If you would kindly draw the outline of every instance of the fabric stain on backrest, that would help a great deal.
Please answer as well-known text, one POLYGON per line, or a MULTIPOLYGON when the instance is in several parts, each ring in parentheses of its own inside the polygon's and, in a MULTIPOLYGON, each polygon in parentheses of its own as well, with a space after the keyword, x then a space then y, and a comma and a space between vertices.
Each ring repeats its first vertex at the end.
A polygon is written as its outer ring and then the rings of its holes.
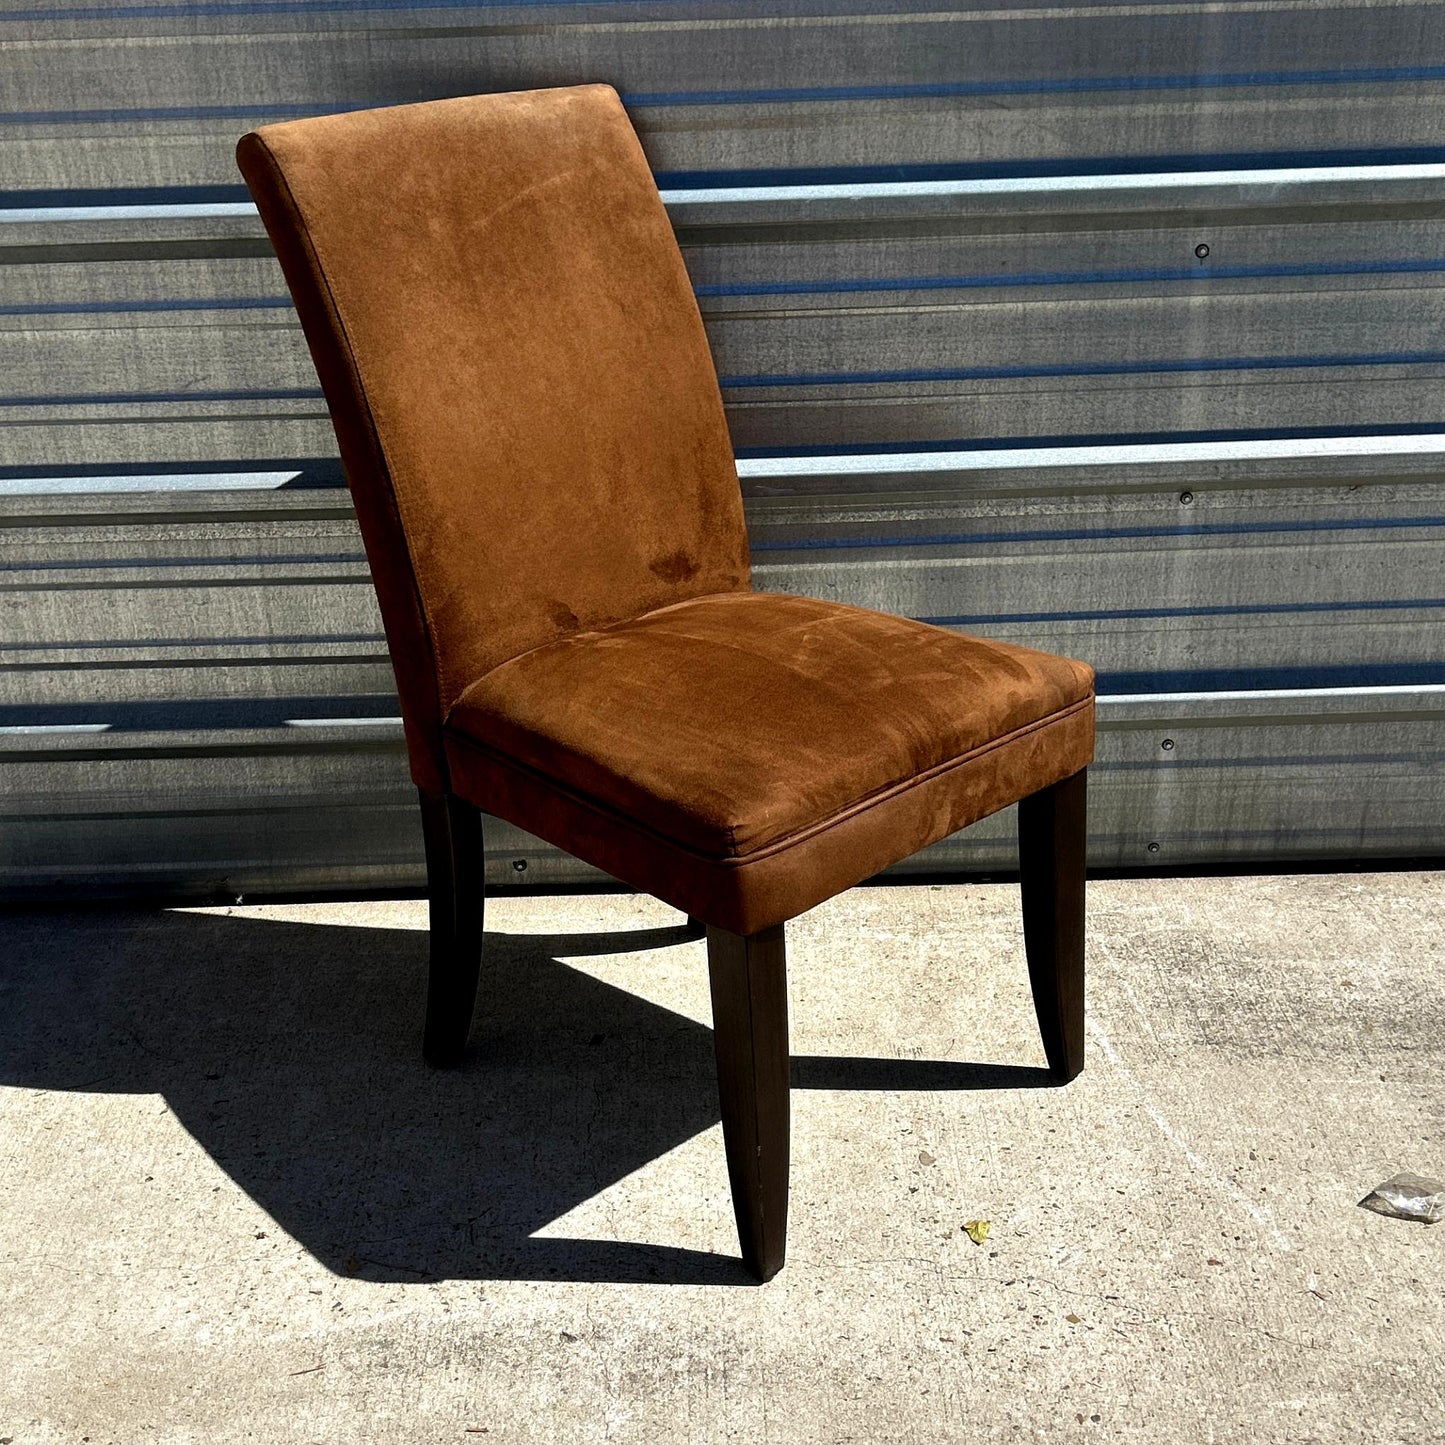
POLYGON ((750 587, 746 534, 733 458, 707 341, 675 240, 635 133, 611 87, 587 86, 441 101, 271 125, 243 138, 237 155, 287 275, 333 415, 387 626, 417 782, 434 787, 441 767, 436 730, 460 692, 498 663, 564 635, 609 624, 688 597, 750 587))

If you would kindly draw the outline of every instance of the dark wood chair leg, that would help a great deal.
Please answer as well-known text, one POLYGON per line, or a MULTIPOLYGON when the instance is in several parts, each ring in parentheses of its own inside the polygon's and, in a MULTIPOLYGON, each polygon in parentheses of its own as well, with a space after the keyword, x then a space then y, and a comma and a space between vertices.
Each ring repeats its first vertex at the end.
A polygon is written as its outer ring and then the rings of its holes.
POLYGON ((420 793, 429 894, 430 959, 423 1046, 424 1059, 435 1067, 451 1067, 462 1061, 468 1041, 479 980, 483 927, 484 887, 484 853, 480 810, 451 795, 420 793))
POLYGON ((769 1280, 783 1267, 786 1243, 790 1131, 787 1003, 784 928, 780 925, 745 937, 709 926, 707 940, 719 1089, 726 1156, 744 1263, 762 1282, 769 1280))
POLYGON ((1018 812, 1019 847, 1023 921, 1026 951, 1034 1002, 1049 1066, 1055 1077, 1066 1082, 1079 1074, 1084 1064, 1084 992, 1086 805, 1086 769, 1020 801, 1018 812))

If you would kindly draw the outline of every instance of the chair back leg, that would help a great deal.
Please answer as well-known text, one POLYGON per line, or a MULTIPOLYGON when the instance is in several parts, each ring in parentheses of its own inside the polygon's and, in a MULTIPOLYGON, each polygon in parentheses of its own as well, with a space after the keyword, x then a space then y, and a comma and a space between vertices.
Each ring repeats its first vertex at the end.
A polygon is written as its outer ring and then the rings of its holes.
POLYGON ((1019 849, 1024 937, 1033 997, 1050 1071, 1065 1083, 1079 1074, 1084 1064, 1084 982, 1086 803, 1086 769, 1021 800, 1018 809, 1019 849))
POLYGON ((480 810, 450 794, 432 794, 422 791, 420 797, 429 892, 430 958, 423 1047, 425 1061, 436 1067, 451 1067, 461 1062, 467 1046, 479 982, 484 912, 484 845, 480 810))
POLYGON ((784 927, 780 925, 746 936, 711 927, 706 930, 720 1101, 726 1156, 744 1263, 762 1282, 769 1280, 783 1267, 786 1245, 790 1133, 789 1061, 784 927))

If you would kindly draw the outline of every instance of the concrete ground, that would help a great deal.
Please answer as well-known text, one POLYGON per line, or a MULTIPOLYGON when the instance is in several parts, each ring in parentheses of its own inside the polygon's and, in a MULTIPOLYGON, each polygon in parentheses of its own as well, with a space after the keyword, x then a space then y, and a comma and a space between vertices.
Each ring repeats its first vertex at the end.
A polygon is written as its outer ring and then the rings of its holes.
POLYGON ((1445 874, 1390 874, 1092 883, 1089 1066, 1068 1089, 1047 1088, 1027 994, 1015 889, 1005 884, 859 888, 791 926, 795 1150, 789 1264, 772 1285, 754 1288, 739 1269, 713 1090, 703 944, 682 941, 676 913, 630 895, 510 898, 489 905, 487 966, 471 1061, 454 1075, 427 1072, 417 1050, 426 911, 416 902, 9 914, 0 923, 0 1442, 891 1441, 1445 1441, 1445 1229, 1377 1217, 1355 1202, 1397 1169, 1445 1176, 1445 874), (992 1229, 979 1245, 960 1226, 982 1218, 992 1229))

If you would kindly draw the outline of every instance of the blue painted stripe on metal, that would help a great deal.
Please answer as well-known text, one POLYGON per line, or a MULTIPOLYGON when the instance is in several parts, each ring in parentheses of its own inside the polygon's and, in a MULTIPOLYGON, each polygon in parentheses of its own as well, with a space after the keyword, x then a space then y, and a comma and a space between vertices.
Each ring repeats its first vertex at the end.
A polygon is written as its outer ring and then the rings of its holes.
POLYGON ((1095 681, 1098 694, 1157 694, 1183 692, 1261 691, 1283 689, 1335 689, 1340 688, 1445 684, 1445 661, 1420 663, 1285 665, 1274 666, 1143 671, 1100 671, 1095 681))
POLYGON ((742 462, 825 460, 835 457, 884 459, 899 452, 908 455, 1042 450, 1055 451, 1093 448, 1174 447, 1228 443, 1335 440, 1445 435, 1445 418, 1440 421, 1376 425, 1366 424, 1326 427, 1224 428, 1155 432, 1002 436, 851 443, 829 443, 735 448, 735 457, 742 462))
POLYGON ((328 722, 380 720, 381 711, 395 712, 395 696, 358 694, 353 696, 256 698, 171 699, 62 704, 17 704, 0 706, 0 724, 8 728, 52 728, 103 725, 112 731, 196 731, 212 729, 280 728, 296 717, 328 722))
MULTIPOLYGON (((623 104, 635 108, 718 106, 964 98, 1040 94, 1134 93, 1179 90, 1420 83, 1445 80, 1445 66, 1433 65, 1166 74, 1036 78, 915 84, 852 85, 623 93, 623 104)), ((0 113, 0 125, 105 124, 155 120, 188 120, 299 117, 402 103, 388 98, 361 98, 322 106, 287 104, 112 107, 0 113)), ((260 13, 249 5, 237 4, 225 13, 260 13)), ((160 8, 164 16, 184 13, 185 6, 160 8)), ((96 18, 93 12, 80 12, 68 18, 96 18)), ((325 8, 306 1, 305 10, 325 8)), ((526 3, 548 3, 552 0, 522 0, 526 3)))
POLYGON ((96 315, 226 310, 290 309, 293 305, 289 296, 267 297, 223 297, 140 299, 100 302, 65 302, 0 305, 0 316, 96 315))
MULTIPOLYGON (((192 704, 170 702, 144 705, 140 707, 106 705, 82 706, 82 715, 100 710, 124 714, 117 721, 0 723, 0 735, 114 732, 157 732, 374 725, 400 728, 402 717, 394 714, 339 714, 330 716, 284 717, 287 707, 296 705, 295 699, 192 704)), ((1203 759, 1172 758, 1135 761, 1121 760, 1098 765, 1121 769, 1186 766, 1238 767, 1260 760, 1247 758, 1203 759)), ((1289 698, 1311 700, 1342 695, 1334 689, 1293 689, 1283 693, 1231 693, 1235 700, 1289 698)), ((69 709, 0 709, 0 718, 15 712, 42 717, 69 709)), ((1335 761, 1380 760, 1383 755, 1348 754, 1335 761)), ((1434 763, 1445 764, 1445 758, 1435 749, 1410 757, 1427 757, 1434 763)), ((359 706, 376 705, 373 698, 324 700, 354 702, 359 706)), ((1351 690, 1363 696, 1379 696, 1385 690, 1364 688, 1351 690)), ((1141 694, 1135 701, 1165 700, 1170 695, 1141 694)), ((1320 712, 1319 723, 1331 724, 1331 713, 1320 712)), ((1169 719, 1169 726, 1187 725, 1187 719, 1169 719)), ((1098 695, 1100 705, 1121 699, 1098 695)), ((1394 689, 1398 694, 1413 694, 1413 688, 1394 689)), ((1295 756, 1290 760, 1304 762, 1312 759, 1295 756)))
MULTIPOLYGON (((1280 186, 1334 186, 1368 182, 1439 181, 1445 178, 1445 162, 1407 164, 1231 170, 1123 171, 1084 174, 1010 175, 1003 177, 915 181, 853 182, 843 185, 785 185, 661 190, 661 200, 670 208, 764 203, 791 205, 830 201, 996 198, 1091 196, 1120 191, 1204 190, 1217 187, 1250 188, 1278 204, 1280 186)), ((250 216, 255 208, 245 201, 168 202, 159 204, 113 204, 65 206, 25 206, 0 209, 0 223, 45 223, 183 219, 250 216)), ((232 119, 259 118, 253 109, 232 119)), ((291 112, 272 107, 281 117, 291 112)))
POLYGON ((1281 186, 1332 186, 1360 182, 1439 181, 1445 174, 1445 167, 1433 163, 1377 167, 1281 168, 1223 171, 1121 172, 1060 176, 1012 176, 997 178, 904 182, 854 183, 835 186, 768 186, 662 191, 663 200, 669 207, 690 206, 702 208, 751 203, 887 200, 915 200, 925 198, 1049 198, 1086 196, 1096 205, 1112 192, 1139 192, 1175 189, 1198 193, 1211 188, 1252 189, 1260 201, 1278 205, 1284 199, 1277 190, 1281 186))
POLYGON ((978 533, 946 533, 872 537, 806 537, 788 540, 754 541, 751 550, 761 553, 914 547, 990 546, 1041 543, 1249 536, 1390 530, 1425 530, 1445 527, 1445 515, 1415 517, 1359 518, 1307 518, 1241 523, 1213 523, 1123 527, 1035 529, 978 533))
MULTIPOLYGON (((955 453, 952 443, 901 453, 870 448, 846 449, 801 458, 782 451, 740 457, 738 472, 743 480, 813 477, 885 475, 1008 468, 1084 467, 1343 458, 1428 457, 1445 452, 1445 431, 1419 426, 1384 432, 1341 429, 1341 435, 1301 433, 1288 436, 1198 437, 1162 433, 1146 441, 1067 438, 1059 445, 1035 445, 1044 438, 972 441, 955 453)), ((255 489, 337 487, 346 484, 339 459, 334 457, 225 463, 208 472, 157 472, 142 463, 119 464, 99 474, 82 464, 55 467, 48 476, 38 476, 18 465, 0 466, 0 493, 204 490, 231 486, 255 489)))
POLYGON ((732 284, 710 283, 694 287, 699 298, 925 291, 1151 282, 1208 281, 1253 278, 1445 273, 1445 259, 1406 258, 1309 263, 1301 262, 1261 265, 1146 267, 1103 270, 967 274, 870 278, 839 278, 732 284))
POLYGON ((1326 437, 1317 435, 1286 441, 1265 439, 1103 446, 1095 444, 1070 447, 1009 448, 993 452, 977 449, 953 453, 935 451, 874 453, 863 455, 828 454, 821 457, 791 457, 775 455, 740 462, 738 469, 741 478, 787 478, 947 472, 957 470, 1081 467, 1283 459, 1407 456, 1423 457, 1445 452, 1445 435, 1425 433, 1326 437))
POLYGON ((1411 598, 1325 602, 1260 603, 1237 605, 1206 605, 1187 607, 1092 609, 921 617, 919 621, 944 627, 1091 621, 1169 619, 1213 617, 1424 610, 1445 608, 1445 598, 1411 598))
POLYGON ((62 394, 19 396, 0 396, 1 407, 140 404, 155 404, 185 402, 203 402, 321 400, 323 395, 319 387, 275 389, 153 392, 135 392, 92 394, 62 394))
MULTIPOLYGON (((797 475, 832 476, 835 458, 849 475, 888 474, 901 458, 912 471, 925 470, 917 464, 925 458, 939 463, 934 470, 989 469, 1004 462, 989 453, 1006 454, 1012 466, 1098 465, 1274 459, 1312 459, 1339 456, 1427 455, 1445 451, 1445 418, 1431 422, 1308 428, 1250 428, 1104 434, 1082 434, 891 440, 872 443, 736 448, 743 479, 797 475), (781 469, 771 463, 816 463, 813 467, 781 469), (1416 447, 1390 445, 1417 438, 1429 443, 1416 447), (1359 442, 1362 446, 1334 449, 1321 444, 1359 442), (859 466, 863 459, 872 459, 873 466, 859 466)), ((331 457, 207 460, 217 473, 288 471, 296 474, 286 487, 341 487, 345 481, 339 458, 331 457)), ((157 474, 154 463, 114 463, 102 475, 86 464, 53 464, 46 469, 51 477, 80 478, 157 474)), ((3 463, 0 480, 31 478, 34 467, 3 463)))
POLYGON ((1408 764, 1434 768, 1445 767, 1445 757, 1432 747, 1416 751, 1251 755, 1229 758, 1172 758, 1167 762, 1159 759, 1119 760, 1091 764, 1090 772, 1151 772, 1162 769, 1226 771, 1257 770, 1264 767, 1309 768, 1314 771, 1333 766, 1350 767, 1385 764, 1392 765, 1408 764))
POLYGON ((184 489, 194 481, 245 475, 270 477, 278 473, 287 473, 288 480, 281 484, 287 490, 325 486, 344 485, 344 474, 339 457, 291 458, 209 458, 202 464, 207 470, 160 470, 166 463, 144 462, 120 462, 108 464, 103 472, 97 472, 95 463, 48 464, 45 476, 38 475, 34 463, 29 466, 11 463, 0 465, 0 483, 42 483, 51 480, 87 483, 87 489, 106 490, 111 480, 126 488, 134 478, 157 478, 161 490, 184 489))
POLYGON ((146 222, 219 219, 257 219, 256 207, 249 201, 206 201, 196 203, 130 204, 24 207, 14 207, 0 211, 0 224, 44 225, 133 221, 146 222))
MULTIPOLYGON (((1260 613, 1336 613, 1445 607, 1445 597, 1400 597, 1387 600, 1335 601, 1328 603, 1266 603, 1226 607, 1217 603, 1192 607, 1131 607, 1033 613, 972 613, 962 616, 918 618, 942 627, 961 627, 987 623, 1050 623, 1054 621, 1101 621, 1151 617, 1237 617, 1260 613)), ((997 543, 1133 538, 1171 538, 1175 536, 1246 536, 1284 532, 1330 532, 1334 530, 1395 530, 1405 527, 1445 526, 1445 516, 1417 520, 1403 518, 1336 527, 1325 523, 1264 523, 1258 526, 1191 527, 1039 533, 1021 535, 928 539, 937 545, 985 545, 997 543)), ((45 571, 86 572, 115 568, 168 568, 215 565, 213 556, 138 556, 124 559, 99 556, 78 561, 71 557, 52 561, 0 562, 0 573, 45 571)), ((247 567, 366 562, 366 552, 253 552, 245 558, 247 567)), ((796 550, 786 542, 753 542, 752 552, 787 552, 796 550)), ((847 546, 908 546, 921 544, 915 539, 848 542, 847 546)), ((248 484, 222 479, 217 487, 233 491, 248 484)), ((797 551, 826 551, 827 543, 808 543, 797 551)), ((257 489, 277 486, 262 480, 249 484, 257 489)), ((136 487, 125 490, 172 490, 136 487)))
MULTIPOLYGON (((806 280, 729 284, 704 284, 693 287, 698 298, 904 292, 1160 282, 1208 282, 1247 278, 1284 278, 1445 273, 1445 259, 1408 259, 1259 265, 1134 268, 1070 272, 992 273, 933 276, 806 280)), ((292 309, 289 295, 251 297, 145 298, 112 301, 32 303, 0 306, 0 316, 91 315, 226 310, 292 309)))
POLYGON ((730 376, 719 378, 724 389, 740 390, 785 387, 897 384, 987 380, 1038 379, 1057 377, 1209 373, 1227 371, 1294 370, 1334 367, 1373 367, 1393 365, 1429 365, 1445 363, 1445 351, 1402 351, 1398 352, 1320 354, 1316 355, 1163 359, 1135 362, 1113 361, 1067 363, 1062 365, 1029 365, 888 370, 884 371, 730 376))
POLYGON ((386 716, 299 718, 286 718, 283 725, 287 727, 309 728, 363 726, 372 726, 402 729, 404 720, 400 715, 386 716))
POLYGON ((991 178, 1072 177, 1103 173, 1132 174, 1255 170, 1380 167, 1445 162, 1445 148, 1420 145, 1326 150, 1297 149, 1242 152, 1159 153, 1139 156, 1023 157, 993 161, 742 168, 699 170, 662 170, 654 172, 658 187, 683 189, 804 187, 991 178))
POLYGON ((248 121, 297 118, 377 107, 378 101, 362 99, 331 105, 259 103, 250 105, 203 105, 87 108, 69 110, 0 112, 0 125, 49 125, 126 123, 146 121, 230 119, 248 121))
POLYGON ((110 731, 110 723, 65 723, 59 724, 13 725, 0 726, 0 735, 15 736, 71 734, 95 734, 110 731))
MULTIPOLYGON (((637 0, 179 0, 173 4, 145 3, 119 4, 103 7, 34 7, 0 14, 0 20, 23 21, 155 19, 238 15, 348 13, 509 9, 558 8, 632 6, 637 0)), ((674 4, 701 4, 708 0, 670 0, 674 4)), ((776 0, 771 0, 770 12, 780 8, 776 0)))
MULTIPOLYGON (((307 698, 287 697, 170 699, 57 704, 17 704, 0 707, 0 730, 8 733, 100 730, 125 731, 180 731, 397 722, 394 697, 380 694, 358 694, 345 697, 307 698)), ((1143 704, 1190 698, 1232 698, 1239 701, 1294 700, 1411 694, 1418 690, 1445 691, 1445 666, 1398 665, 1385 668, 1258 669, 1248 675, 1253 681, 1296 678, 1296 685, 1242 687, 1230 693, 1214 687, 1201 692, 1178 692, 1171 686, 1182 679, 1245 678, 1246 673, 1100 673, 1097 686, 1101 701, 1143 704), (1414 683, 1350 685, 1324 679, 1362 673, 1378 676, 1411 674, 1414 683), (1117 685, 1127 679, 1151 684, 1125 691, 1117 685)), ((1150 765, 1181 766, 1185 759, 1172 759, 1150 765)), ((1320 721, 1327 724, 1331 715, 1322 711, 1320 721)))
MULTIPOLYGON (((0 497, 50 495, 227 490, 231 491, 277 490, 295 480, 299 474, 294 471, 270 471, 248 470, 231 472, 177 473, 132 473, 123 475, 35 476, 0 477, 0 497)), ((31 564, 17 564, 19 570, 26 570, 31 564)), ((9 570, 8 564, 0 564, 0 571, 9 570)), ((86 565, 112 565, 103 561, 86 565)))
MULTIPOLYGON (((0 707, 0 732, 109 730, 117 732, 190 731, 291 726, 318 726, 365 723, 393 724, 401 720, 395 716, 395 697, 359 693, 348 697, 175 699, 62 704, 19 704, 0 707)), ((1315 698, 1338 695, 1340 690, 1326 687, 1289 688, 1290 697, 1315 698)), ((1130 701, 1164 700, 1165 692, 1146 688, 1135 691, 1130 701)), ((1239 699, 1274 697, 1278 693, 1262 689, 1239 692, 1239 699)), ((1100 674, 1099 699, 1104 701, 1110 677, 1100 674)), ((1154 761, 1151 766, 1176 766, 1185 760, 1154 761)), ((1355 688, 1355 693, 1379 695, 1379 689, 1355 688)), ((1322 711, 1320 721, 1328 724, 1331 715, 1322 711)), ((1435 760, 1445 764, 1445 756, 1434 753, 1435 760)))
MULTIPOLYGON (((137 558, 94 558, 79 562, 69 558, 0 562, 0 574, 57 571, 118 571, 185 568, 205 569, 215 567, 217 559, 212 556, 174 556, 157 555, 137 558)), ((245 558, 245 567, 361 564, 366 561, 365 552, 359 549, 339 552, 253 553, 245 558)), ((225 559, 232 576, 240 565, 233 559, 225 559)), ((198 585, 209 585, 214 578, 199 578, 198 585)), ((259 578, 258 581, 280 581, 275 578, 259 578)))
MULTIPOLYGON (((1273 613, 1357 612, 1445 608, 1445 599, 1410 598, 1396 599, 1124 609, 1094 609, 921 617, 917 620, 940 626, 961 626, 1026 623, 1240 616, 1273 613)), ((92 558, 80 563, 71 559, 0 562, 0 574, 53 571, 101 571, 200 568, 214 565, 214 557, 149 555, 143 558, 92 558)), ((248 566, 361 564, 366 560, 363 550, 339 552, 251 554, 245 559, 248 566)), ((1298 527, 1281 525, 1208 529, 1229 535, 1263 532, 1329 530, 1329 524, 1302 524, 1298 527)), ((1139 535, 1138 531, 1116 532, 1050 533, 1046 539, 1079 540, 1139 535)), ((1407 526, 1445 526, 1445 517, 1416 522, 1403 519, 1361 524, 1366 530, 1407 526)), ((1036 536, 976 537, 965 541, 978 544, 1040 540, 1036 536)), ((753 543, 752 552, 786 551, 794 549, 787 543, 753 543)), ((1152 536, 1198 535, 1160 528, 1144 535, 1152 536)), ((911 541, 888 541, 865 545, 911 545, 911 541)), ((219 483, 227 490, 239 489, 245 483, 219 483)), ((262 481, 254 484, 257 489, 272 485, 262 481)), ((126 490, 164 490, 138 487, 126 490)))
MULTIPOLYGON (((224 647, 320 646, 324 645, 385 644, 385 635, 380 632, 363 633, 270 633, 258 635, 193 635, 181 637, 149 637, 119 640, 95 639, 76 641, 36 641, 0 643, 0 656, 10 653, 40 652, 111 651, 147 651, 155 649, 212 649, 224 647)), ((337 654, 335 660, 339 662, 354 660, 354 654, 337 654)), ((289 659, 283 656, 276 659, 278 665, 284 665, 289 659)))
MULTIPOLYGON (((1157 694, 1113 694, 1097 699, 1111 707, 1132 704, 1190 704, 1204 702, 1216 704, 1228 702, 1353 700, 1361 698, 1408 697, 1419 699, 1438 697, 1445 701, 1445 683, 1433 684, 1320 688, 1286 688, 1243 691, 1187 692, 1157 694)), ((1267 714, 1248 713, 1245 717, 1271 716, 1267 714)))
MULTIPOLYGON (((1351 431, 1348 435, 1180 439, 1167 434, 1152 441, 1098 444, 1091 438, 1070 438, 1071 445, 1042 446, 979 442, 962 451, 927 450, 898 453, 859 449, 804 457, 775 453, 739 457, 738 472, 742 480, 937 473, 1018 468, 1079 468, 1282 460, 1297 461, 1346 458, 1429 457, 1445 452, 1445 434, 1436 428, 1403 428, 1397 433, 1351 431)), ((238 487, 256 489, 337 488, 345 484, 338 458, 279 460, 260 465, 237 462, 208 472, 156 472, 141 464, 118 465, 100 474, 83 465, 57 466, 48 476, 36 476, 23 466, 0 466, 0 493, 203 490, 238 487)), ((759 548, 797 549, 798 543, 758 543, 759 548)), ((880 545, 864 539, 827 545, 880 545)), ((906 546, 920 539, 908 538, 897 544, 906 546)))
POLYGON ((1445 65, 1421 66, 1341 67, 1321 69, 1028 78, 893 85, 887 84, 643 92, 623 95, 626 104, 649 107, 977 97, 1005 95, 1202 90, 1248 87, 1409 83, 1445 79, 1445 65))
MULTIPOLYGON (((811 188, 821 186, 987 179, 1078 178, 1101 174, 1148 174, 1259 170, 1374 170, 1445 163, 1445 147, 1422 145, 1350 149, 1177 153, 1126 156, 1108 155, 1056 158, 1024 157, 994 161, 659 171, 654 176, 661 189, 811 188)), ((0 189, 0 213, 7 209, 71 209, 242 203, 249 204, 249 193, 243 183, 184 185, 0 189)))
POLYGON ((238 182, 230 184, 215 183, 182 185, 88 187, 81 186, 20 189, 0 188, 0 209, 69 208, 249 203, 251 198, 245 184, 238 182))
MULTIPOLYGON (((1076 363, 1059 366, 1015 366, 778 375, 724 376, 718 379, 723 390, 995 380, 1038 379, 1092 376, 1213 373, 1228 371, 1289 370, 1445 364, 1445 352, 1412 351, 1326 355, 1167 359, 1137 363, 1119 362, 1076 363)), ((247 401, 318 400, 323 396, 319 388, 284 388, 278 389, 55 394, 0 397, 0 406, 8 407, 247 401)))

